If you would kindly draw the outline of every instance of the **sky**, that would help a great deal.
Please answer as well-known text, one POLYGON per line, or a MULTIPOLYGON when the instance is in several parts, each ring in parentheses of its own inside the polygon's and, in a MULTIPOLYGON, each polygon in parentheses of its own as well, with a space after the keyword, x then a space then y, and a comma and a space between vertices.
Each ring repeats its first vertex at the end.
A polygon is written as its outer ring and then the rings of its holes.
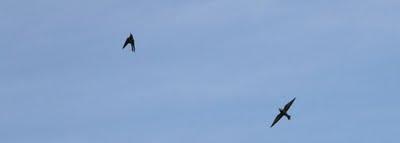
POLYGON ((0 6, 0 142, 5 143, 159 143, 260 143, 277 142, 284 143, 295 142, 299 143, 322 142, 326 143, 349 142, 375 143, 380 142, 399 143, 400 121, 399 103, 400 97, 400 17, 400 0, 307 0, 301 1, 279 0, 206 0, 202 1, 184 0, 68 0, 1 0, 0 6), (293 120, 282 119, 274 128, 269 128, 279 109, 294 97, 297 98, 289 112, 293 120), (123 42, 130 32, 134 35, 136 42, 136 54, 128 49, 122 49, 123 42))

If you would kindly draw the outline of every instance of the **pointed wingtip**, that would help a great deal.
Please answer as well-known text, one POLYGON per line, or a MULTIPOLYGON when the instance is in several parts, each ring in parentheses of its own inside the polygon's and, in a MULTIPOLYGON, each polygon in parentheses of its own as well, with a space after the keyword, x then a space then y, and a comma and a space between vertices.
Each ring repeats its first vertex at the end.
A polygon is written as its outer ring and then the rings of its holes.
POLYGON ((270 128, 272 128, 275 124, 274 123, 270 125, 270 128))

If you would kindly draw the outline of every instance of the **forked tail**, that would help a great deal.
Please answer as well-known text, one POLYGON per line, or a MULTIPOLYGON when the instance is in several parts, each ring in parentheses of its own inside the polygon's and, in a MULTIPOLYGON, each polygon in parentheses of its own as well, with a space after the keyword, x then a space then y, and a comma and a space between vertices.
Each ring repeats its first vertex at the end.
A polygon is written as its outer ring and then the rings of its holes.
POLYGON ((285 118, 286 116, 289 121, 291 118, 291 116, 287 114, 284 114, 285 118))

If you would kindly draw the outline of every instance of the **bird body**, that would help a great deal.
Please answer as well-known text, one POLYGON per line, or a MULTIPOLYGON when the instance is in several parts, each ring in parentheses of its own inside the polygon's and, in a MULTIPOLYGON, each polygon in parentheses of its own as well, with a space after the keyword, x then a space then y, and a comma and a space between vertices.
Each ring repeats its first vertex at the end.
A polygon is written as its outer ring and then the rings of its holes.
POLYGON ((135 52, 135 41, 132 34, 130 33, 129 37, 127 38, 122 49, 123 49, 129 44, 131 44, 132 52, 135 52))
POLYGON ((295 100, 297 98, 292 99, 289 103, 287 103, 283 109, 279 108, 280 113, 276 116, 271 126, 269 127, 273 127, 283 116, 287 117, 288 121, 289 119, 290 121, 291 117, 288 113, 287 115, 287 111, 288 111, 295 100))
POLYGON ((282 109, 279 109, 281 115, 282 113, 283 115, 283 116, 287 117, 288 120, 292 119, 291 118, 291 116, 287 114, 287 112, 282 109))

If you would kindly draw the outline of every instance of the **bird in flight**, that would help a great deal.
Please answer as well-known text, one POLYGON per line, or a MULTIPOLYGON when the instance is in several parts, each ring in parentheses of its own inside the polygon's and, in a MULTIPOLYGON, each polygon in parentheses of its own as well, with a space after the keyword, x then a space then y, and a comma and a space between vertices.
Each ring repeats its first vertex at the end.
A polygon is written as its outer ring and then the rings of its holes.
POLYGON ((289 103, 287 103, 284 107, 284 109, 279 108, 280 113, 276 116, 271 126, 269 127, 273 127, 283 116, 287 117, 288 120, 292 119, 291 118, 291 116, 287 114, 287 112, 295 100, 297 98, 292 99, 289 103))
POLYGON ((130 35, 126 40, 122 49, 123 49, 129 44, 131 44, 132 52, 135 52, 135 44, 134 39, 132 34, 130 32, 130 35))

